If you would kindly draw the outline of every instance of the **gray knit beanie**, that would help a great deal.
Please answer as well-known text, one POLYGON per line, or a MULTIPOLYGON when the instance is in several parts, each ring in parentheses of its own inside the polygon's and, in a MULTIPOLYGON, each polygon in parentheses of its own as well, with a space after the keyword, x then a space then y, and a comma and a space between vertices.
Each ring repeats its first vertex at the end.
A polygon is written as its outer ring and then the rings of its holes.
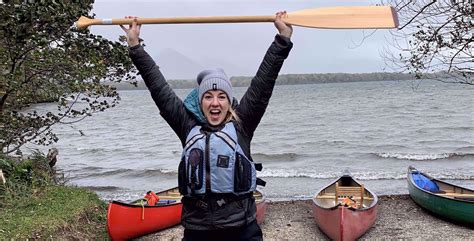
POLYGON ((204 70, 199 73, 197 77, 197 81, 199 85, 199 103, 201 103, 204 93, 210 90, 220 90, 224 91, 227 95, 229 102, 232 102, 233 96, 232 89, 232 85, 230 80, 221 68, 217 68, 215 69, 210 69, 204 70))

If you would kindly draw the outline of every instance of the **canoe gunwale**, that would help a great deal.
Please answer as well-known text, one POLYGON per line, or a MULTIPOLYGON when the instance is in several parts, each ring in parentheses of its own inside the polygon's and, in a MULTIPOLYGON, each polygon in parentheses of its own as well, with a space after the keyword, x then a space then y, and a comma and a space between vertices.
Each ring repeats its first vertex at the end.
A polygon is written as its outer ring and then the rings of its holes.
POLYGON ((176 205, 180 205, 183 204, 179 201, 178 201, 172 203, 160 205, 151 206, 147 205, 143 205, 145 206, 135 204, 127 203, 120 201, 119 201, 113 200, 115 201, 111 201, 110 204, 117 204, 117 205, 129 207, 134 208, 158 208, 171 206, 176 205))
MULTIPOLYGON (((141 200, 146 201, 144 198, 135 200, 135 201, 130 202, 126 202, 114 200, 109 202, 111 204, 115 204, 128 207, 137 208, 158 208, 163 207, 176 205, 180 205, 182 204, 181 200, 181 196, 179 199, 159 199, 162 200, 176 200, 176 202, 166 204, 150 206, 149 205, 145 205, 133 204, 141 200)), ((262 203, 266 203, 266 196, 263 191, 257 190, 254 192, 257 193, 261 196, 261 199, 255 199, 255 203, 257 204, 262 203)), ((158 197, 160 193, 165 193, 172 190, 177 188, 173 188, 157 193, 158 197)))
MULTIPOLYGON (((324 207, 318 204, 316 200, 317 200, 317 196, 322 192, 329 187, 333 185, 337 182, 342 178, 347 176, 351 178, 352 180, 353 181, 359 185, 361 185, 361 183, 360 183, 351 176, 349 175, 344 175, 342 176, 337 178, 329 183, 328 185, 324 186, 318 190, 317 194, 312 198, 313 204, 317 206, 322 209, 329 210, 333 210, 338 209, 339 206, 343 206, 342 204, 338 203, 337 205, 330 207, 324 207)), ((369 192, 373 197, 373 199, 369 206, 360 208, 347 207, 345 208, 356 212, 366 211, 371 209, 377 206, 378 202, 378 198, 377 195, 365 187, 364 186, 365 191, 369 192)))

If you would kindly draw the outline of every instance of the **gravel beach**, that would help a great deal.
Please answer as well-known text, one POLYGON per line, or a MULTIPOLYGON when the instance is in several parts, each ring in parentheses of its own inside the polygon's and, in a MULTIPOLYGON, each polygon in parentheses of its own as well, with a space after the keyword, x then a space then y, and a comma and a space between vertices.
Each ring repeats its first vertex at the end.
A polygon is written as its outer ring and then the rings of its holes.
MULTIPOLYGON (((474 240, 474 229, 467 227, 451 223, 434 216, 418 206, 412 201, 408 195, 392 195, 390 196, 380 196, 378 212, 376 221, 373 227, 367 231, 365 235, 360 238, 361 240, 368 239, 406 239, 410 240, 414 239, 429 240, 474 240)), ((318 228, 313 219, 311 206, 312 200, 298 200, 296 201, 290 201, 268 202, 264 222, 261 226, 264 236, 264 240, 330 240, 318 228)), ((181 240, 183 228, 179 225, 172 228, 140 238, 139 240, 181 240)))

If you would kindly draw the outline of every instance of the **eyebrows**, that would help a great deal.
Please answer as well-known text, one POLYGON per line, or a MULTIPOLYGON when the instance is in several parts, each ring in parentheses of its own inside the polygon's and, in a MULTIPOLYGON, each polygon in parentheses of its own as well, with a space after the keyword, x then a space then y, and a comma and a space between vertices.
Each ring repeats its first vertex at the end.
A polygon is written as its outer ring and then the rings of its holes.
POLYGON ((227 96, 225 92, 221 90, 211 90, 206 92, 205 91, 204 96, 220 96, 224 95, 227 96))

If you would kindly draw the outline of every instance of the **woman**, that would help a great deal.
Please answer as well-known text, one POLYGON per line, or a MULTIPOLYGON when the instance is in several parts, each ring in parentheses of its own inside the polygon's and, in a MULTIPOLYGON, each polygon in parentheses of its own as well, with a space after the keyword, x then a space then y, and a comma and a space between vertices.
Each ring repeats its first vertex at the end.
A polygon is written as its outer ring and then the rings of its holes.
POLYGON ((251 84, 239 103, 234 99, 231 82, 222 69, 211 69, 202 71, 197 78, 199 87, 193 90, 183 102, 168 85, 159 68, 139 43, 140 26, 136 20, 127 28, 121 26, 126 33, 130 57, 139 71, 163 117, 179 137, 184 148, 179 168, 179 189, 183 196, 182 224, 185 229, 183 240, 189 241, 198 240, 262 240, 262 232, 256 221, 256 205, 252 194, 257 184, 256 169, 250 155, 250 145, 254 132, 266 109, 279 72, 292 47, 291 41, 292 27, 281 21, 287 12, 278 12, 274 23, 279 33, 269 48, 258 71, 251 84))

